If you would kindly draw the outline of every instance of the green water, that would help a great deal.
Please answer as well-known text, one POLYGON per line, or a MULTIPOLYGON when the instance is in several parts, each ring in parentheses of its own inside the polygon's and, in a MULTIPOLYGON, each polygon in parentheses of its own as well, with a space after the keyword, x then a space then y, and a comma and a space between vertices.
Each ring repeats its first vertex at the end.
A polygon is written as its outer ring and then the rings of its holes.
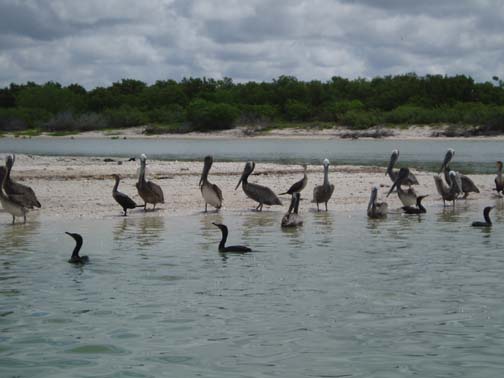
POLYGON ((281 212, 241 212, 180 217, 166 216, 113 217, 102 220, 51 220, 37 215, 26 225, 8 226, 10 218, 0 213, 0 377, 379 377, 496 377, 502 374, 504 342, 504 204, 498 199, 492 215, 496 225, 490 230, 470 228, 470 222, 481 218, 479 201, 460 201, 456 210, 434 206, 423 217, 392 214, 385 220, 368 220, 364 213, 316 213, 301 206, 305 224, 301 229, 281 231, 281 212), (230 228, 229 243, 249 245, 254 253, 222 255, 216 252, 221 233, 212 223, 225 222, 230 228), (80 232, 85 239, 81 254, 90 255, 91 263, 81 268, 67 263, 74 242, 63 231, 80 232))

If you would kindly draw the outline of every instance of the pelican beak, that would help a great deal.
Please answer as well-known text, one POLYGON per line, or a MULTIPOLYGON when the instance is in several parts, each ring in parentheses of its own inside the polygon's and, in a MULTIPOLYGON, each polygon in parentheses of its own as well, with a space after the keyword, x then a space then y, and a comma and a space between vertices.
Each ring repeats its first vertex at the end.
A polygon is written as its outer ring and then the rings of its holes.
POLYGON ((236 191, 240 185, 241 184, 243 179, 243 174, 239 181, 235 189, 236 191))
POLYGON ((201 187, 203 179, 202 176, 199 181, 199 184, 197 184, 201 187))
POLYGON ((398 184, 398 183, 400 180, 400 178, 398 177, 390 189, 386 196, 387 197, 389 196, 398 184))

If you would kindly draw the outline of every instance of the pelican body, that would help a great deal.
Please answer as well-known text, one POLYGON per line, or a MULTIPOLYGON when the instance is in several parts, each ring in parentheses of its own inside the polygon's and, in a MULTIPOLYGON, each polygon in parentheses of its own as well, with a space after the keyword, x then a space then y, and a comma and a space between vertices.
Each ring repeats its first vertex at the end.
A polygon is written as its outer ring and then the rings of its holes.
MULTIPOLYGON (((464 195, 463 199, 467 198, 468 194, 472 192, 477 193, 481 192, 471 179, 465 175, 459 174, 461 182, 460 190, 464 195)), ((451 161, 455 153, 454 149, 449 148, 446 153, 442 164, 440 172, 444 172, 445 178, 448 185, 450 184, 450 180, 449 173, 451 171, 448 165, 451 161)))
POLYGON ((140 170, 138 180, 136 186, 139 196, 143 199, 144 203, 144 210, 147 210, 147 203, 153 204, 153 211, 155 208, 157 203, 164 203, 164 197, 163 192, 160 186, 151 181, 145 181, 146 158, 147 158, 145 154, 142 154, 140 158, 140 170))
POLYGON ((1 185, 0 190, 0 201, 5 211, 12 215, 12 224, 15 224, 15 217, 23 217, 24 221, 23 223, 26 223, 26 217, 27 209, 22 203, 17 201, 16 196, 10 197, 3 193, 6 190, 8 178, 9 178, 11 167, 12 169, 13 160, 11 156, 8 156, 6 160, 5 169, 5 173, 3 176, 1 185))
POLYGON ((413 188, 409 188, 405 190, 400 186, 404 184, 404 182, 408 182, 409 178, 410 170, 407 168, 401 168, 399 171, 393 184, 386 196, 388 197, 397 186, 397 193, 400 200, 403 206, 415 206, 417 199, 417 194, 413 188))
POLYGON ((223 199, 222 192, 219 187, 215 184, 210 183, 208 180, 208 174, 210 170, 213 163, 213 159, 212 156, 206 156, 204 160, 204 165, 202 173, 199 184, 203 198, 205 201, 205 212, 207 212, 207 208, 208 204, 219 210, 222 206, 223 199))
POLYGON ((502 171, 503 165, 502 161, 498 161, 496 162, 497 170, 497 174, 494 181, 496 186, 495 189, 496 190, 498 194, 504 194, 504 181, 502 175, 502 171))
POLYGON ((226 225, 222 224, 214 223, 212 223, 220 229, 222 233, 222 238, 219 244, 218 248, 221 253, 227 252, 242 253, 249 252, 253 251, 249 248, 245 246, 238 245, 234 246, 227 246, 226 248, 225 244, 227 240, 228 233, 228 229, 226 225))
POLYGON ((484 222, 478 221, 476 221, 472 223, 472 227, 487 227, 492 226, 492 223, 489 215, 490 211, 495 207, 492 206, 487 206, 489 207, 485 207, 483 213, 485 221, 484 222))
POLYGON ((303 223, 302 217, 298 215, 299 204, 300 200, 300 193, 295 191, 292 195, 290 206, 287 212, 282 219, 281 224, 282 227, 294 227, 301 226, 303 223))
POLYGON ((317 211, 320 211, 319 207, 319 203, 325 203, 325 209, 327 212, 327 203, 330 199, 334 191, 334 185, 329 183, 328 175, 329 169, 329 160, 325 158, 323 162, 324 172, 324 179, 323 184, 315 187, 313 191, 313 198, 312 203, 317 203, 317 211))
POLYGON ((455 202, 458 196, 461 191, 460 186, 461 188, 460 177, 453 171, 449 172, 450 181, 450 185, 449 187, 444 183, 442 179, 439 175, 435 175, 434 179, 438 193, 440 194, 443 200, 443 205, 446 206, 446 201, 452 201, 455 207, 455 202))
MULTIPOLYGON (((386 173, 390 178, 392 182, 395 182, 397 178, 399 172, 393 169, 398 159, 400 154, 398 149, 394 149, 396 150, 393 150, 387 167, 386 173)), ((411 186, 412 185, 418 185, 419 183, 415 175, 410 171, 407 177, 404 179, 402 184, 405 185, 411 186)))
POLYGON ((65 233, 70 236, 75 240, 76 244, 70 259, 68 261, 69 263, 76 264, 84 264, 88 262, 89 262, 89 260, 88 256, 80 256, 79 253, 83 243, 83 239, 81 235, 76 233, 72 233, 66 232, 65 233))
POLYGON ((378 189, 376 186, 372 188, 371 193, 370 200, 367 209, 367 214, 369 218, 383 218, 387 216, 388 206, 389 205, 385 202, 377 202, 377 199, 378 189))
POLYGON ((306 186, 308 181, 307 172, 307 165, 303 163, 304 173, 303 178, 292 185, 287 192, 281 193, 279 194, 282 195, 288 194, 292 195, 295 193, 300 193, 306 186))
POLYGON ((424 198, 428 196, 428 195, 417 196, 416 207, 408 206, 404 206, 402 207, 403 211, 407 214, 421 214, 426 213, 426 209, 421 203, 424 198))
POLYGON ((112 191, 112 195, 114 199, 123 209, 124 216, 127 216, 127 210, 136 208, 138 206, 134 200, 133 200, 127 195, 123 193, 118 191, 118 186, 120 182, 120 176, 116 174, 111 175, 113 176, 115 180, 115 184, 112 191))
POLYGON ((272 190, 267 187, 252 183, 248 183, 248 178, 253 171, 255 167, 255 163, 252 161, 250 161, 245 164, 244 170, 235 190, 242 184, 242 188, 245 194, 251 199, 259 203, 255 210, 262 211, 263 205, 282 205, 280 200, 272 190))
MULTIPOLYGON (((6 185, 4 189, 5 192, 8 197, 17 202, 26 208, 32 209, 42 207, 36 196, 34 192, 30 187, 16 182, 10 178, 10 170, 8 173, 5 167, 0 167, 0 182, 3 182, 4 175, 8 176, 7 177, 6 185)), ((14 164, 15 160, 15 155, 11 156, 8 156, 7 159, 12 161, 11 168, 14 164)))

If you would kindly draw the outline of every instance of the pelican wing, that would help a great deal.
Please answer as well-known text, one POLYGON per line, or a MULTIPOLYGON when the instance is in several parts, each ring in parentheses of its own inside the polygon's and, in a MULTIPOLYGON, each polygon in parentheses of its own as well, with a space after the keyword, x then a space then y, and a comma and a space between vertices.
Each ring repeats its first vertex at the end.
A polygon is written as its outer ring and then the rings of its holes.
POLYGON ((464 175, 461 175, 462 186, 462 190, 464 193, 471 192, 480 193, 480 191, 478 188, 470 178, 464 175))
POLYGON ((248 183, 243 186, 244 191, 248 197, 252 199, 257 202, 267 205, 282 205, 281 201, 271 189, 267 187, 258 184, 248 183))
POLYGON ((31 187, 16 182, 12 180, 8 180, 6 187, 6 192, 9 196, 16 195, 17 201, 19 201, 23 206, 28 208, 41 207, 41 205, 36 196, 34 192, 31 187))
POLYGON ((149 189, 157 199, 157 202, 162 203, 164 203, 164 195, 162 190, 160 186, 151 181, 148 181, 146 184, 149 189))
POLYGON ((217 196, 222 203, 223 200, 223 195, 221 189, 215 184, 211 184, 212 186, 212 188, 215 192, 217 196))
POLYGON ((333 184, 331 184, 327 186, 322 185, 318 186, 315 187, 313 193, 313 198, 312 203, 318 203, 327 202, 331 197, 333 193, 335 188, 333 184))

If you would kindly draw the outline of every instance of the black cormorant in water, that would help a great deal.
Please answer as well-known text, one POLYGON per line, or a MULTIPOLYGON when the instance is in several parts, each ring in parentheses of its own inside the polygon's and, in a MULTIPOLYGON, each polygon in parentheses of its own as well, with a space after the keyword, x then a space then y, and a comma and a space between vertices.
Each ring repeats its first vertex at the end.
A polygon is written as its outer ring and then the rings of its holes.
POLYGON ((416 207, 410 206, 404 206, 402 207, 403 211, 407 214, 421 214, 426 213, 426 209, 425 208, 422 204, 421 202, 424 198, 428 196, 429 195, 421 195, 423 196, 418 196, 416 202, 416 207))
POLYGON ((484 222, 478 221, 473 222, 472 225, 474 227, 485 227, 492 226, 492 223, 489 215, 490 211, 495 207, 492 206, 487 206, 489 207, 485 207, 483 213, 485 221, 484 222))
POLYGON ((78 264, 84 264, 88 262, 89 262, 89 260, 88 256, 79 256, 79 252, 81 248, 83 243, 83 239, 81 235, 76 233, 72 233, 66 232, 65 233, 70 236, 76 241, 76 245, 74 249, 70 259, 68 261, 69 263, 78 264))
POLYGON ((220 228, 220 229, 222 233, 222 238, 219 244, 219 252, 232 252, 241 253, 253 251, 251 249, 245 246, 235 245, 237 246, 230 246, 226 247, 225 245, 227 238, 228 234, 228 230, 227 226, 223 224, 213 223, 211 223, 220 228))

